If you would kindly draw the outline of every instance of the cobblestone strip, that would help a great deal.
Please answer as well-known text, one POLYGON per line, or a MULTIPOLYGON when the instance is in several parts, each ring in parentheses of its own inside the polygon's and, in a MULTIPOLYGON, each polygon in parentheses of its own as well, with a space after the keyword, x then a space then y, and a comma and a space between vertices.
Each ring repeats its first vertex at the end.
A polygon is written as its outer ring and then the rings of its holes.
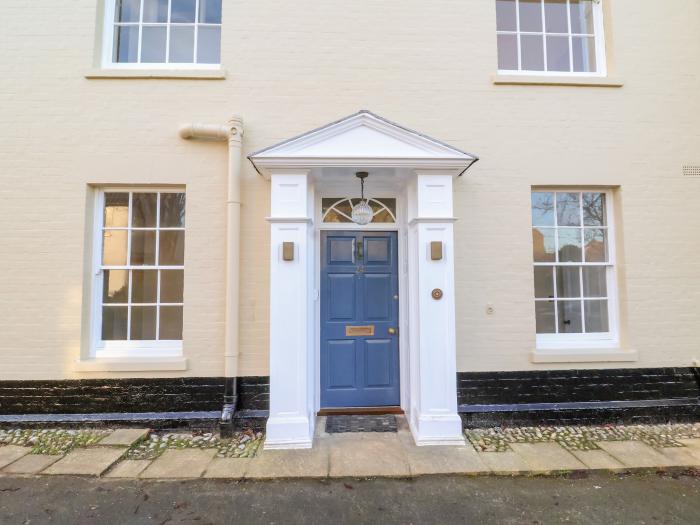
POLYGON ((108 429, 55 429, 0 429, 0 445, 16 445, 32 448, 31 454, 64 455, 76 448, 82 448, 97 444, 103 438, 112 431, 108 429))
POLYGON ((127 453, 125 459, 155 459, 169 449, 191 449, 195 448, 202 449, 217 449, 216 457, 223 458, 245 458, 254 457, 265 439, 261 432, 255 432, 250 429, 235 433, 231 438, 222 438, 213 433, 154 432, 147 439, 132 446, 127 453))
POLYGON ((511 450, 510 443, 529 443, 556 442, 568 450, 597 450, 596 441, 621 441, 630 440, 643 442, 655 448, 684 447, 680 440, 700 437, 700 423, 693 424, 635 425, 568 426, 526 427, 497 427, 486 429, 469 429, 465 431, 465 436, 477 451, 490 452, 503 452, 511 450))

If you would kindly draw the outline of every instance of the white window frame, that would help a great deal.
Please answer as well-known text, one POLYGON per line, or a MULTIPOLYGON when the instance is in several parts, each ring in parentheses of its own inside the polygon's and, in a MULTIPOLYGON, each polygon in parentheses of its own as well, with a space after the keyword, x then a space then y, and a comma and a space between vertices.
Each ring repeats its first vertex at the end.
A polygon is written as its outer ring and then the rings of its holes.
MULTIPOLYGON (((534 268, 538 266, 554 267, 561 266, 583 267, 588 266, 602 266, 607 268, 606 277, 609 331, 596 333, 536 334, 536 349, 541 350, 556 350, 615 349, 619 348, 619 312, 617 279, 615 214, 612 191, 593 187, 571 187, 543 188, 533 187, 530 194, 537 192, 568 193, 600 193, 605 195, 606 211, 608 261, 600 263, 568 262, 535 262, 533 255, 532 270, 534 279, 534 268)), ((558 237, 555 233, 555 252, 558 252, 558 237)), ((537 301, 533 285, 532 306, 537 301)), ((555 325, 558 308, 555 301, 555 325)), ((583 286, 581 282, 581 294, 583 294, 583 286)), ((554 284, 556 294, 556 281, 554 284)), ((582 251, 586 250, 584 245, 582 251)))
MULTIPOLYGON (((127 358, 178 357, 183 356, 183 340, 164 340, 150 341, 146 340, 106 341, 102 340, 102 303, 104 268, 102 261, 102 249, 103 237, 105 193, 129 192, 134 193, 186 193, 186 189, 182 187, 130 187, 109 187, 101 188, 95 192, 95 203, 93 227, 92 280, 92 297, 90 343, 90 358, 98 359, 127 358)), ((114 269, 153 269, 149 266, 125 266, 114 269)), ((158 269, 184 269, 184 264, 180 266, 157 266, 158 269)), ((130 229, 132 209, 130 201, 128 227, 115 229, 130 229)), ((159 235, 156 235, 156 253, 158 253, 159 235)), ((130 249, 130 241, 127 245, 127 253, 130 249)))
POLYGON ((141 5, 138 25, 139 29, 138 58, 140 62, 117 62, 113 61, 116 4, 118 0, 105 0, 103 27, 102 58, 102 67, 110 69, 153 69, 174 70, 221 70, 221 64, 181 63, 173 63, 167 62, 169 51, 170 27, 180 25, 194 25, 194 57, 197 58, 198 29, 200 25, 209 26, 220 26, 223 30, 223 6, 224 0, 222 0, 222 24, 210 24, 198 22, 199 6, 199 0, 196 0, 196 17, 194 23, 171 24, 169 11, 168 15, 166 45, 166 62, 160 63, 151 62, 145 63, 140 63, 141 47, 141 32, 143 25, 143 0, 141 0, 141 5))
POLYGON ((496 35, 508 34, 516 36, 518 66, 517 70, 498 69, 498 75, 542 76, 547 77, 607 77, 607 67, 604 29, 603 0, 593 0, 593 10, 594 34, 596 50, 596 63, 597 71, 593 72, 557 71, 547 71, 547 41, 546 36, 569 36, 569 58, 571 67, 573 70, 573 57, 570 12, 570 0, 567 0, 567 5, 569 33, 546 33, 544 14, 544 2, 542 2, 542 32, 520 32, 520 19, 519 0, 516 0, 516 31, 505 31, 497 30, 496 35), (529 35, 544 35, 543 44, 544 71, 530 70, 521 70, 520 34, 529 35))

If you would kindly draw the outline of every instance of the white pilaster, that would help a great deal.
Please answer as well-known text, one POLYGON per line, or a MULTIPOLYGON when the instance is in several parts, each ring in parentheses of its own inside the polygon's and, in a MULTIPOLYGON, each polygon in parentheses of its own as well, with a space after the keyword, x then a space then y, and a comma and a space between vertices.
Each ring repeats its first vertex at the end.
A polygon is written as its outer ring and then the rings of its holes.
POLYGON ((270 414, 267 424, 265 448, 311 448, 314 428, 313 405, 313 390, 309 385, 314 381, 312 345, 309 328, 312 324, 310 267, 313 268, 309 210, 313 199, 313 192, 309 183, 307 170, 274 170, 271 175, 271 215, 268 219, 271 225, 270 304, 270 414), (284 242, 294 242, 294 259, 283 261, 282 247, 284 242))
POLYGON ((457 412, 455 322, 453 207, 452 186, 453 174, 447 171, 417 171, 409 187, 410 197, 409 214, 409 252, 412 284, 410 317, 411 333, 411 402, 409 419, 414 439, 418 445, 463 445, 462 424, 457 412), (442 242, 442 260, 431 260, 430 242, 442 242), (435 298, 432 291, 441 291, 441 297, 435 298))

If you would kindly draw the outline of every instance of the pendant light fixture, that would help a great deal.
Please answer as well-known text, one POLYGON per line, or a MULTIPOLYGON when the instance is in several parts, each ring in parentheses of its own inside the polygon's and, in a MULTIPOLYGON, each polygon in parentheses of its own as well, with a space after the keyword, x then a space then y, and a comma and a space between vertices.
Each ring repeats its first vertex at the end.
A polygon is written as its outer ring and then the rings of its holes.
POLYGON ((373 211, 364 195, 364 184, 365 180, 368 176, 368 172, 356 172, 356 177, 360 179, 361 187, 361 198, 359 202, 352 207, 351 217, 354 223, 361 225, 369 224, 373 218, 373 211))

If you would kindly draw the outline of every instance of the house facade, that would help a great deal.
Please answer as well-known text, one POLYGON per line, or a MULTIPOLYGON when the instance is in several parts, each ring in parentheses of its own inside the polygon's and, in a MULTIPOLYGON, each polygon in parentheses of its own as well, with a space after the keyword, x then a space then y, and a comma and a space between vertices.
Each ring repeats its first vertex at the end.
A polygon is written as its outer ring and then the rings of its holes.
POLYGON ((697 418, 700 223, 695 212, 700 193, 700 38, 695 27, 700 15, 698 0, 677 0, 672 4, 626 0, 458 0, 340 3, 215 0, 78 0, 59 13, 51 1, 4 1, 0 166, 3 180, 0 375, 0 414, 221 412, 224 424, 256 419, 266 426, 266 447, 310 447, 317 413, 403 410, 418 444, 458 444, 464 424, 529 421, 697 418))

